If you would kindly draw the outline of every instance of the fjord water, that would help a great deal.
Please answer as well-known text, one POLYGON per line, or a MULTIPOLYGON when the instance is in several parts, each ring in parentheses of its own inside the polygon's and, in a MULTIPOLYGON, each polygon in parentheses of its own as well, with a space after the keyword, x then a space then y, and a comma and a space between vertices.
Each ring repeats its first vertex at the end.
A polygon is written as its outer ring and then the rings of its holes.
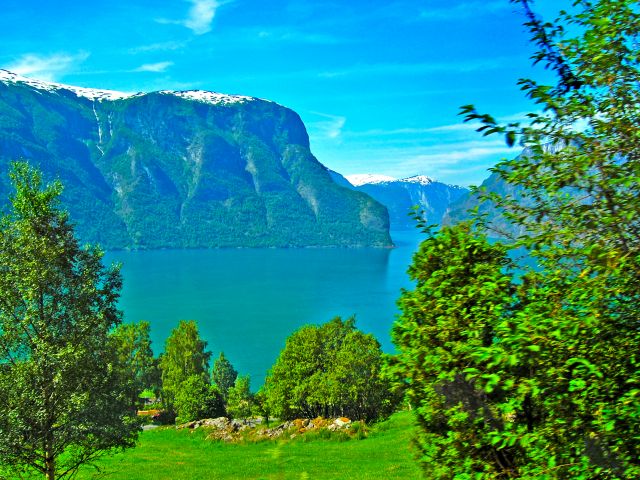
POLYGON ((358 328, 375 336, 381 343, 385 351, 393 351, 389 333, 397 311, 396 302, 402 288, 412 287, 406 272, 412 255, 423 236, 415 230, 391 232, 396 248, 232 249, 192 250, 118 251, 107 253, 105 262, 121 262, 124 282, 120 304, 126 322, 150 321, 154 353, 161 353, 166 338, 181 319, 197 321, 203 338, 207 341, 215 359, 222 350, 241 374, 250 374, 252 387, 256 389, 263 383, 267 370, 273 365, 288 336, 301 325, 323 323, 338 315, 344 318, 355 315, 358 328))

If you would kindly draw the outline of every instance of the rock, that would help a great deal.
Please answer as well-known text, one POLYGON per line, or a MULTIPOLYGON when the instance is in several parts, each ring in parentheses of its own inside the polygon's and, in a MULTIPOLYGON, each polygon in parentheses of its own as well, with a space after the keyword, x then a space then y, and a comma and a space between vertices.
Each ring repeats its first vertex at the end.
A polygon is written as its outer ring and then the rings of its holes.
POLYGON ((176 429, 182 429, 186 428, 190 429, 197 428, 198 425, 199 427, 199 421, 192 421, 182 424, 176 426, 176 429))
POLYGON ((349 418, 343 417, 339 417, 334 420, 333 424, 341 428, 345 427, 351 424, 352 422, 349 418))
POLYGON ((302 429, 308 426, 310 422, 310 420, 308 419, 295 419, 293 422, 298 429, 302 429))
POLYGON ((202 420, 202 424, 205 426, 218 429, 224 429, 228 427, 231 422, 228 418, 224 417, 217 417, 219 418, 212 419, 210 418, 202 420))

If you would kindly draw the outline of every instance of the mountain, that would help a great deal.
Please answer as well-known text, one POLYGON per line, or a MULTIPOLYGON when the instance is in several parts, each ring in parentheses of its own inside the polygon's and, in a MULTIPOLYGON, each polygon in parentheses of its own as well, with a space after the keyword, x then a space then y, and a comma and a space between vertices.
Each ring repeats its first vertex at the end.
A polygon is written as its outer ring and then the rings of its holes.
MULTIPOLYGON (((485 215, 488 223, 491 227, 491 235, 499 238, 507 236, 511 236, 516 237, 524 233, 523 227, 511 224, 506 218, 505 219, 490 201, 481 201, 478 193, 474 193, 468 192, 453 202, 445 213, 442 223, 445 225, 452 225, 471 218, 470 211, 477 208, 479 214, 485 215)), ((493 173, 481 183, 480 189, 488 193, 496 193, 503 197, 510 196, 522 203, 526 202, 522 194, 522 188, 506 183, 497 173, 493 173)))
POLYGON ((421 175, 400 179, 382 175, 364 174, 351 175, 344 177, 335 172, 330 172, 332 177, 337 184, 345 186, 350 186, 353 190, 366 193, 387 207, 389 213, 391 229, 411 229, 415 227, 416 221, 408 215, 414 205, 418 205, 426 214, 427 222, 431 224, 440 224, 444 215, 450 204, 469 191, 466 188, 437 182, 428 177, 421 175))
POLYGON ((273 102, 245 96, 228 95, 204 91, 164 91, 131 94, 41 82, 0 69, 0 172, 0 198, 7 198, 9 187, 6 173, 9 162, 23 158, 42 169, 46 178, 59 178, 65 186, 62 199, 81 239, 108 248, 292 247, 305 246, 390 246, 386 208, 366 195, 335 184, 324 166, 310 153, 308 135, 297 113, 273 102))
MULTIPOLYGON (((487 224, 491 230, 491 235, 499 238, 510 237, 516 238, 527 232, 522 226, 513 224, 504 217, 491 201, 481 201, 479 193, 467 192, 452 203, 443 218, 443 225, 451 225, 471 218, 472 216, 469 212, 477 208, 478 213, 485 216, 487 224)), ((524 206, 531 205, 532 200, 526 197, 523 187, 507 183, 498 173, 493 173, 481 183, 480 189, 488 194, 495 193, 502 197, 508 197, 512 198, 524 206)), ((560 143, 543 145, 544 152, 556 153, 565 146, 560 143)), ((526 148, 518 155, 527 157, 532 155, 531 149, 526 148)), ((566 189, 566 193, 575 194, 575 190, 566 189)))

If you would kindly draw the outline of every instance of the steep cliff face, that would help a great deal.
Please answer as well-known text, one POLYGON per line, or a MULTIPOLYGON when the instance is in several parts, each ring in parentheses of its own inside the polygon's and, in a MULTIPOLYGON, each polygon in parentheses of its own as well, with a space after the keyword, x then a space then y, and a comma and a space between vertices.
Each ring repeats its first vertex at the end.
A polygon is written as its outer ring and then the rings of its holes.
MULTIPOLYGON (((335 185, 324 166, 310 153, 307 131, 296 113, 273 102, 248 97, 217 94, 203 91, 168 92, 128 95, 121 93, 77 88, 28 80, 0 69, 0 168, 5 172, 10 161, 23 158, 42 168, 48 178, 60 178, 65 185, 63 200, 83 240, 100 243, 107 248, 315 246, 390 246, 386 208, 366 195, 335 185)), ((6 173, 0 180, 1 193, 7 198, 6 173)))

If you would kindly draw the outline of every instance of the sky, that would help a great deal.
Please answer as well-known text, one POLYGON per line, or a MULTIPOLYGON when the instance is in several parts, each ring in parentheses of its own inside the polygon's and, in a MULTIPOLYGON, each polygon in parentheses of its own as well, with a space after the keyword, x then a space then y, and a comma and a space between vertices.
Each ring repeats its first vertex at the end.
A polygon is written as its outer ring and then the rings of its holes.
MULTIPOLYGON (((458 115, 461 105, 469 104, 504 121, 522 118, 526 112, 537 110, 521 93, 516 81, 521 77, 542 78, 549 75, 541 67, 531 68, 532 50, 521 7, 506 0, 353 0, 343 1, 321 0, 84 0, 4 0, 0 22, 0 68, 38 79, 80 86, 133 92, 200 89, 266 98, 298 112, 309 132, 312 152, 324 165, 345 175, 371 173, 401 178, 421 174, 455 185, 476 185, 489 175, 488 169, 502 158, 518 155, 517 148, 508 148, 501 137, 482 137, 458 115)), ((540 0, 534 5, 546 20, 555 17, 558 1, 540 0)))

